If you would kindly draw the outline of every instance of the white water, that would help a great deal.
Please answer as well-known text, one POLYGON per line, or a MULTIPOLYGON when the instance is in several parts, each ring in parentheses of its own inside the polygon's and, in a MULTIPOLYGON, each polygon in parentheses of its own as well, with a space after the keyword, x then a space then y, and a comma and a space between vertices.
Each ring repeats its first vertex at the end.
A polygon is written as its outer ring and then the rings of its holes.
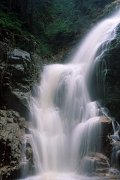
POLYGON ((93 69, 95 63, 105 51, 111 40, 115 38, 116 34, 116 29, 120 21, 120 13, 116 13, 111 17, 106 19, 101 22, 94 28, 90 32, 80 45, 76 54, 72 58, 69 64, 62 65, 58 64, 51 65, 45 66, 42 74, 42 78, 41 83, 38 87, 37 92, 37 97, 32 97, 30 105, 31 111, 31 116, 33 121, 30 130, 32 134, 33 143, 32 144, 34 155, 36 170, 36 176, 26 178, 26 180, 86 180, 92 180, 97 179, 97 177, 91 178, 84 175, 78 175, 80 171, 82 162, 84 157, 88 154, 92 152, 100 152, 100 131, 99 110, 96 102, 92 102, 87 88, 87 80, 90 73, 93 69), (101 48, 98 57, 96 56, 97 52, 101 48))

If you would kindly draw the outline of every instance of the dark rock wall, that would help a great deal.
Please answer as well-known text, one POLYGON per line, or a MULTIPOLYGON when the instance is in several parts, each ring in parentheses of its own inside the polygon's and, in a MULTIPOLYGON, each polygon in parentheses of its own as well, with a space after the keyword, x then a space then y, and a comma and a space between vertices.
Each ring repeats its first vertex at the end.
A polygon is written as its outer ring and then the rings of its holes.
MULTIPOLYGON (((93 72, 89 79, 90 90, 91 94, 93 100, 98 100, 104 109, 109 116, 111 116, 120 123, 120 27, 118 27, 116 33, 116 38, 110 43, 102 56, 100 56, 94 65, 95 67, 93 72)), ((103 51, 104 49, 104 45, 98 51, 98 57, 103 47, 103 51)))
MULTIPOLYGON (((0 107, 7 106, 5 107, 10 108, 16 110, 25 116, 28 110, 28 107, 27 102, 30 95, 30 92, 33 85, 37 80, 38 74, 38 69, 40 69, 40 67, 33 56, 34 52, 29 51, 29 53, 18 48, 17 49, 11 39, 12 33, 6 30, 6 33, 4 29, 4 31, 1 31, 0 48, 0 97, 1 101, 0 102, 0 107)), ((26 50, 28 45, 26 43, 26 50)))
POLYGON ((25 131, 25 119, 21 117, 20 117, 19 113, 11 110, 0 110, 0 178, 3 179, 10 179, 12 175, 13 177, 15 174, 17 179, 17 176, 16 172, 14 175, 14 172, 20 171, 21 153, 22 144, 23 138, 25 131))
POLYGON ((111 43, 108 47, 108 48, 102 57, 99 64, 96 67, 96 71, 94 75, 95 79, 94 83, 97 85, 97 89, 96 90, 98 94, 97 95, 99 98, 101 102, 102 106, 103 106, 107 107, 111 116, 114 117, 120 124, 120 27, 117 28, 117 33, 116 37, 111 43), (100 70, 101 72, 99 75, 98 73, 100 70), (98 67, 99 65, 99 69, 98 67), (99 76, 99 79, 98 77, 99 76))
MULTIPOLYGON (((29 109, 29 105, 28 105, 31 92, 33 86, 36 82, 38 77, 38 72, 40 69, 39 60, 41 60, 38 55, 34 55, 33 48, 31 52, 29 48, 31 45, 26 44, 26 50, 29 50, 28 52, 16 47, 13 41, 13 36, 15 37, 13 33, 4 29, 5 30, 0 30, 0 88, 0 179, 5 180, 10 179, 15 179, 20 177, 21 171, 23 167, 22 162, 22 152, 25 132, 27 128, 27 124, 29 109)), ((32 151, 30 145, 26 147, 26 153, 27 157, 31 162, 32 151)), ((25 42, 25 38, 22 36, 21 41, 25 42)), ((16 40, 17 42, 17 37, 16 40)))

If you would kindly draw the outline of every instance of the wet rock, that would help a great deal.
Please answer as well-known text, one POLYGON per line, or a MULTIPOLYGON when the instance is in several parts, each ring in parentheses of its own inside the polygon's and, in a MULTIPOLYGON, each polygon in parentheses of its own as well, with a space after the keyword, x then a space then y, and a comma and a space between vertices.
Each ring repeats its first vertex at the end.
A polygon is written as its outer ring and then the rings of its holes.
POLYGON ((90 153, 90 154, 84 157, 82 161, 81 170, 84 173, 92 176, 96 175, 94 176, 102 176, 100 175, 104 176, 103 175, 105 176, 106 172, 107 174, 109 170, 109 165, 108 158, 102 154, 100 153, 90 153))
POLYGON ((30 175, 34 175, 35 173, 35 167, 33 155, 33 149, 32 151, 31 140, 32 142, 31 137, 32 137, 31 134, 26 134, 24 137, 23 144, 22 153, 21 168, 21 177, 24 178, 29 174, 30 175))
POLYGON ((113 167, 119 169, 120 171, 120 141, 113 141, 112 146, 113 144, 112 153, 112 158, 111 156, 112 165, 113 167))
POLYGON ((102 131, 103 133, 102 132, 103 136, 109 135, 113 133, 112 121, 109 117, 101 116, 100 119, 102 131))
POLYGON ((110 158, 111 157, 112 147, 110 136, 112 134, 113 134, 112 120, 110 118, 103 116, 100 117, 101 127, 101 149, 102 153, 103 153, 108 157, 110 158))
POLYGON ((120 171, 116 169, 112 168, 110 168, 109 171, 108 175, 106 176, 108 176, 108 180, 119 180, 120 178, 120 171))
POLYGON ((101 60, 102 63, 104 63, 104 67, 106 68, 105 63, 107 66, 108 72, 107 70, 106 76, 103 77, 105 78, 104 85, 105 85, 104 88, 105 89, 104 98, 102 96, 101 99, 103 102, 104 106, 106 106, 109 110, 112 116, 115 117, 116 121, 118 121, 120 124, 120 110, 119 112, 120 106, 120 71, 120 25, 119 25, 116 30, 116 35, 115 39, 113 39, 108 47, 107 51, 106 52, 103 56, 101 60))

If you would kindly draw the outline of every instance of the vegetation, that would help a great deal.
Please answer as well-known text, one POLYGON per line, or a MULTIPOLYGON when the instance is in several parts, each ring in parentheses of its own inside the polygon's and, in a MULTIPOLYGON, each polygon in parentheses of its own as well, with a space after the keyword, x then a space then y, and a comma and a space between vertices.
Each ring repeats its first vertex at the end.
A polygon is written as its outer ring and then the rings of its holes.
POLYGON ((89 25, 89 22, 94 22, 101 13, 103 7, 114 0, 105 0, 104 2, 100 0, 85 0, 87 1, 81 0, 39 0, 1 0, 0 9, 0 25, 1 27, 16 31, 22 33, 28 32, 35 36, 38 41, 39 52, 43 55, 49 55, 55 53, 59 50, 61 50, 65 48, 72 43, 74 39, 77 39, 85 32, 89 25))
POLYGON ((0 12, 0 27, 8 29, 17 31, 21 32, 22 23, 16 18, 11 14, 5 13, 1 11, 0 12))

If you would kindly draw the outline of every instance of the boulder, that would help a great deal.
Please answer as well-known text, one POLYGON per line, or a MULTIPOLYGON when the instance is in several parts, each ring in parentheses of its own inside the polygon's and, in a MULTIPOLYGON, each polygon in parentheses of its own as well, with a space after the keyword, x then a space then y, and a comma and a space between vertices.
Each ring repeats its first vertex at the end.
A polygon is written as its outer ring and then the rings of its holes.
POLYGON ((31 62, 31 58, 30 53, 27 52, 20 49, 14 49, 13 51, 9 51, 7 54, 8 64, 8 68, 7 66, 8 71, 12 73, 13 78, 19 78, 21 79, 22 77, 23 79, 26 74, 29 74, 29 67, 31 62))
POLYGON ((8 52, 8 62, 11 64, 23 64, 24 61, 29 62, 31 61, 31 58, 29 53, 20 49, 15 49, 12 51, 8 52))

